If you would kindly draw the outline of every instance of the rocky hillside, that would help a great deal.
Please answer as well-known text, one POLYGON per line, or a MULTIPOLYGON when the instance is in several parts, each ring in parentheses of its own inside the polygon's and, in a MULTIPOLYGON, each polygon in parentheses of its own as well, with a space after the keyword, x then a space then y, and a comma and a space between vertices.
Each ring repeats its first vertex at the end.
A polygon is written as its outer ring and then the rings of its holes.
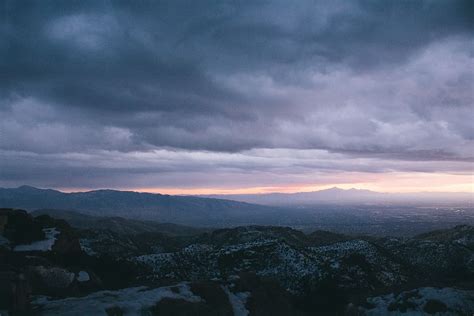
POLYGON ((193 227, 180 225, 169 223, 162 223, 151 221, 147 221, 130 219, 126 219, 122 217, 113 216, 93 216, 74 211, 54 209, 40 209, 30 213, 35 217, 43 215, 47 215, 58 219, 62 219, 66 221, 75 228, 81 229, 107 230, 121 234, 128 234, 132 235, 142 233, 162 233, 174 236, 194 235, 205 232, 207 229, 200 229, 193 227))
POLYGON ((356 237, 320 231, 308 235, 290 228, 273 226, 249 226, 180 235, 146 231, 110 230, 92 226, 81 229, 73 228, 65 221, 45 215, 34 217, 21 210, 1 209, 0 214, 0 309, 37 315, 184 315, 312 315, 316 312, 331 315, 435 314, 439 315, 470 314, 474 312, 473 292, 474 288, 474 226, 459 226, 451 230, 436 231, 413 238, 390 238, 356 237))

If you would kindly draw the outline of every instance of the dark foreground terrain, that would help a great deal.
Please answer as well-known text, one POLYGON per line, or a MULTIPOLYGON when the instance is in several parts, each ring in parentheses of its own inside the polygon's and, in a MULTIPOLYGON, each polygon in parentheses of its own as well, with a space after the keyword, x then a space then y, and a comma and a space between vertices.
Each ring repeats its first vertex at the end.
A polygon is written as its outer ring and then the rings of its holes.
POLYGON ((462 225, 449 229, 434 231, 410 238, 369 237, 339 234, 325 231, 317 231, 307 234, 291 228, 271 226, 247 226, 215 230, 128 220, 121 218, 96 218, 72 212, 44 211, 31 214, 20 210, 0 209, 0 313, 14 315, 292 315, 472 315, 474 311, 474 226, 462 225))

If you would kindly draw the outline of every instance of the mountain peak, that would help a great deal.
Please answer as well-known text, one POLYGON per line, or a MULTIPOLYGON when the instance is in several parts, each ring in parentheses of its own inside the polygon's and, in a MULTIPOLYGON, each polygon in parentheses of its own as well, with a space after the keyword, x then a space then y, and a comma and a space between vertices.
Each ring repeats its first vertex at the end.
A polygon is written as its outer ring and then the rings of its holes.
POLYGON ((380 193, 378 192, 365 189, 352 188, 348 189, 346 189, 340 188, 336 186, 331 188, 318 191, 315 192, 350 192, 357 193, 355 192, 366 193, 380 193))
POLYGON ((17 188, 18 190, 27 191, 36 191, 43 190, 32 186, 26 185, 22 185, 17 188))
POLYGON ((323 191, 336 192, 345 191, 345 190, 336 186, 334 187, 330 187, 332 188, 326 189, 321 190, 319 191, 323 191))
POLYGON ((33 186, 27 185, 22 185, 16 188, 12 188, 12 190, 15 190, 21 193, 25 193, 23 194, 30 193, 34 193, 51 192, 55 192, 60 193, 60 191, 57 191, 52 189, 48 189, 38 188, 33 186))

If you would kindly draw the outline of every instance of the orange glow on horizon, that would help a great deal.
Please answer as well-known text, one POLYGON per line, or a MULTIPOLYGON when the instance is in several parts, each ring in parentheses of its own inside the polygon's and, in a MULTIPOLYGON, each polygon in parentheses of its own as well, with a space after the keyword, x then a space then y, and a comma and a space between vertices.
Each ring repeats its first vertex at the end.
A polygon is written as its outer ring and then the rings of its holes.
MULTIPOLYGON (((178 195, 250 194, 281 193, 291 193, 316 191, 336 187, 343 189, 364 189, 381 192, 392 193, 440 192, 463 192, 474 193, 474 175, 433 174, 425 173, 387 173, 383 174, 358 174, 356 179, 352 178, 349 182, 334 182, 322 184, 310 184, 306 183, 286 185, 270 186, 240 187, 167 187, 141 187, 115 188, 121 190, 178 195)), ((59 188, 64 192, 79 192, 95 190, 91 188, 59 188)), ((344 174, 337 176, 343 178, 344 174)))

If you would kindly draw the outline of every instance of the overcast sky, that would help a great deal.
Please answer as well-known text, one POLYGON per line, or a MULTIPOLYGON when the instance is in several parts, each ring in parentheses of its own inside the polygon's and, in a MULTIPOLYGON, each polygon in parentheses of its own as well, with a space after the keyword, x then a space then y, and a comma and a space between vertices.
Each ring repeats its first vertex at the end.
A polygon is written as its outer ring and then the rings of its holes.
POLYGON ((23 184, 73 190, 112 188, 178 193, 291 191, 316 189, 331 186, 370 188, 381 191, 468 191, 473 189, 474 147, 474 25, 474 1, 464 1, 121 1, 0 1, 0 186, 11 187, 23 184))

